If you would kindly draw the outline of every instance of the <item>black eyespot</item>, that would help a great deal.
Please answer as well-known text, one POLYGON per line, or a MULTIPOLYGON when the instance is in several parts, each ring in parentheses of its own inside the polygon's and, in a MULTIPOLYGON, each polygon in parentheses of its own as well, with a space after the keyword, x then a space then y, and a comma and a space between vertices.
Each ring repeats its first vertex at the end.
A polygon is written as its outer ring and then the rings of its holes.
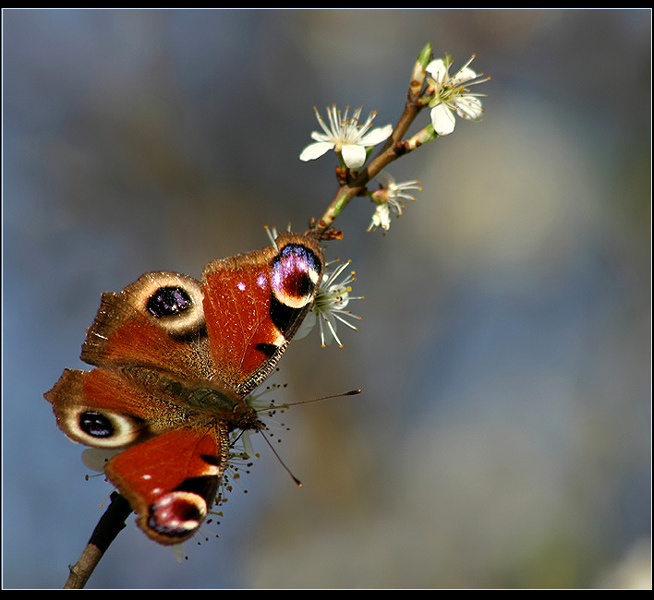
POLYGON ((179 315, 192 307, 192 300, 186 291, 179 287, 160 287, 148 299, 146 307, 148 311, 153 317, 158 318, 175 315, 179 315))
POLYGON ((88 411, 81 414, 79 418, 79 424, 81 429, 90 436, 97 438, 107 438, 114 435, 114 428, 110 420, 102 414, 96 412, 88 411))

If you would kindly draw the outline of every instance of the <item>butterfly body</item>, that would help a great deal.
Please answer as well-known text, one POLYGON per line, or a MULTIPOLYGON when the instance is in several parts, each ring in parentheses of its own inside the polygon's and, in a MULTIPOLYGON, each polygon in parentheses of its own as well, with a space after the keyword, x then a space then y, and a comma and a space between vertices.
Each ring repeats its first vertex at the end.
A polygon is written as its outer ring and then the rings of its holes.
POLYGON ((71 440, 93 447, 120 451, 104 467, 108 478, 128 500, 137 515, 137 522, 149 537, 162 544, 175 544, 189 538, 199 527, 212 504, 229 458, 230 433, 235 430, 258 431, 264 426, 244 398, 270 374, 313 303, 325 262, 317 242, 306 236, 284 232, 274 245, 251 253, 215 261, 206 267, 201 281, 173 272, 147 273, 119 293, 105 293, 82 348, 81 359, 97 368, 89 371, 67 369, 45 398, 51 403, 60 428, 71 440))

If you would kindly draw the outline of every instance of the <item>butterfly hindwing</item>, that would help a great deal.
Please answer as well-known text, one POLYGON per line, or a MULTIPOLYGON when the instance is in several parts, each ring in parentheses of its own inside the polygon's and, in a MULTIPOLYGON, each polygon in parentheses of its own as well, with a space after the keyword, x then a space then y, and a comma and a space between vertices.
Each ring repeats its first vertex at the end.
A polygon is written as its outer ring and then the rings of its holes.
POLYGON ((193 427, 176 429, 132 447, 112 458, 104 469, 108 478, 123 493, 137 515, 137 523, 149 537, 163 544, 176 544, 188 539, 197 531, 214 501, 221 478, 227 465, 229 446, 229 437, 227 423, 218 422, 206 427, 198 425, 193 427))

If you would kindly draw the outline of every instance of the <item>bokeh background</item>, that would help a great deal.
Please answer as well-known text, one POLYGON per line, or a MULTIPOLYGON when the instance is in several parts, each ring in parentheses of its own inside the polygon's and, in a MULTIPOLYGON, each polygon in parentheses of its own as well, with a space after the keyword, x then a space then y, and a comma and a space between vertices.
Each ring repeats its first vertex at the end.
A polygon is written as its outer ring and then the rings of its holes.
POLYGON ((396 122, 403 107, 410 69, 425 42, 460 65, 475 53, 473 67, 489 76, 483 123, 459 122, 454 133, 396 163, 390 171, 398 180, 421 179, 423 190, 386 235, 365 232, 374 208, 366 201, 355 202, 337 222, 345 238, 329 245, 327 256, 353 260, 361 300, 351 306, 363 319, 358 333, 339 330, 346 347, 320 348, 317 332, 290 347, 275 381, 289 385, 278 401, 307 399, 361 387, 363 395, 299 406, 288 413, 280 454, 305 485, 298 490, 263 443, 254 439, 262 456, 227 504, 218 539, 185 546, 190 559, 178 565, 170 550, 148 541, 131 520, 100 564, 87 587, 110 588, 496 588, 650 587, 651 478, 650 336, 651 12, 642 10, 10 10, 3 11, 4 88, 3 291, 3 586, 13 588, 60 588, 99 518, 111 487, 99 477, 86 481, 79 447, 64 439, 43 396, 65 367, 80 368, 79 349, 105 290, 118 291, 145 271, 167 269, 199 276, 206 262, 268 244, 263 225, 304 227, 309 217, 317 216, 335 192, 333 156, 302 164, 297 158, 316 125, 313 109, 335 104, 378 111, 377 125, 396 122))

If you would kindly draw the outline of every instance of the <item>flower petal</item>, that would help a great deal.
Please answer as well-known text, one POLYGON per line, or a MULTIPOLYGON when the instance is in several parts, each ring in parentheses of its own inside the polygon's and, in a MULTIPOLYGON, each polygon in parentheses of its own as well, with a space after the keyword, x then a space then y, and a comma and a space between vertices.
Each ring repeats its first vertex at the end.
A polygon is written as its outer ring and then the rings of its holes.
POLYGON ((473 121, 477 121, 481 120, 483 111, 481 102, 477 97, 471 96, 462 96, 456 100, 456 105, 457 113, 462 117, 473 121))
POLYGON ((321 142, 331 142, 333 139, 333 137, 316 131, 313 131, 310 136, 314 141, 321 142))
POLYGON ((438 58, 432 61, 427 65, 426 70, 437 82, 442 82, 448 73, 448 67, 443 59, 438 58))
POLYGON ((375 215, 376 215, 378 224, 380 226, 385 230, 389 230, 390 226, 390 210, 387 204, 377 207, 375 215))
POLYGON ((385 140, 390 136, 393 130, 393 126, 389 124, 383 127, 376 128, 362 136, 359 140, 358 143, 364 146, 372 146, 376 145, 385 140))
POLYGON ((315 325, 317 321, 317 317, 315 311, 309 311, 309 312, 301 324, 294 336, 293 339, 296 340, 302 339, 308 335, 315 325))
POLYGON ((476 72, 469 68, 470 67, 465 67, 459 71, 453 79, 456 85, 460 85, 468 81, 475 79, 477 76, 476 72))
POLYGON ((388 188, 391 184, 395 183, 394 178, 386 171, 381 170, 375 177, 381 184, 383 188, 388 188))
POLYGON ((433 128, 439 136, 443 136, 451 134, 454 130, 455 126, 455 118, 451 110, 443 104, 439 104, 432 108, 430 115, 433 128))
POLYGON ((107 462, 123 449, 91 448, 87 448, 82 453, 82 462, 89 468, 98 472, 103 472, 107 462))
POLYGON ((325 153, 334 148, 334 144, 330 142, 315 142, 317 143, 311 144, 304 149, 300 155, 300 160, 304 161, 308 161, 316 159, 324 155, 325 153))
POLYGON ((342 147, 342 157, 347 167, 351 169, 358 169, 364 164, 366 157, 366 149, 362 146, 351 144, 344 144, 342 147))

